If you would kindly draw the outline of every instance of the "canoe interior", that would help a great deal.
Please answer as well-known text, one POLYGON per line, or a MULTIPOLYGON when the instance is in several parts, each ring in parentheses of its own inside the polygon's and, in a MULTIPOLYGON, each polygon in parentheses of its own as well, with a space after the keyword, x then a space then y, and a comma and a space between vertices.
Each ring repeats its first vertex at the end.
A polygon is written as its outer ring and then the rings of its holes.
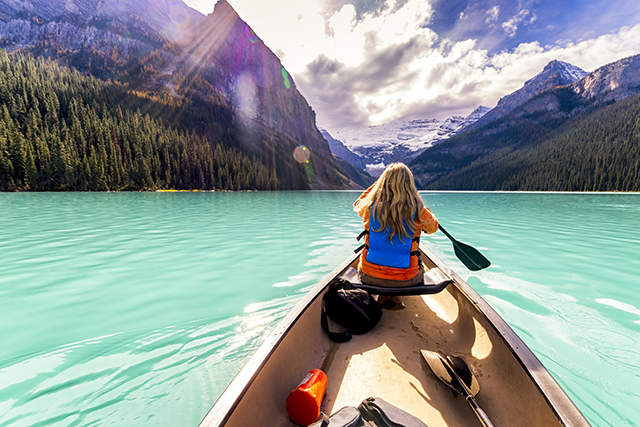
MULTIPOLYGON (((496 426, 552 426, 556 425, 589 426, 584 418, 547 372, 527 348, 513 348, 504 336, 514 333, 504 324, 499 330, 491 318, 469 296, 466 284, 427 252, 423 259, 426 268, 440 268, 457 282, 436 295, 398 297, 405 307, 398 310, 385 310, 380 323, 369 333, 355 336, 349 343, 336 344, 330 341, 320 326, 321 298, 328 279, 303 302, 304 306, 275 331, 229 387, 204 420, 200 426, 242 427, 252 425, 295 426, 285 411, 285 399, 310 369, 320 368, 328 375, 328 385, 322 405, 323 413, 330 414, 345 406, 356 406, 368 396, 379 397, 416 416, 431 427, 474 426, 481 425, 463 397, 454 393, 434 375, 420 354, 421 349, 438 351, 463 358, 477 378, 481 388, 476 400, 496 426)), ((335 270, 335 274, 349 265, 355 266, 358 258, 353 258, 335 270)), ((516 338, 514 347, 519 347, 520 340, 516 338)))

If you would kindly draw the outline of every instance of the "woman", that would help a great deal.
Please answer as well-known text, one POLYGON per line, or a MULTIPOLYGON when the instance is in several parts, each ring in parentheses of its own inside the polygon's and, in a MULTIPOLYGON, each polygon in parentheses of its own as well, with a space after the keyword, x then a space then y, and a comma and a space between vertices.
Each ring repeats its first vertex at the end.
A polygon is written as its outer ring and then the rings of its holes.
POLYGON ((358 269, 361 281, 373 285, 395 287, 411 286, 423 281, 423 271, 419 256, 419 237, 422 231, 431 234, 438 230, 438 220, 424 204, 416 189, 412 173, 407 166, 401 163, 393 163, 388 166, 377 181, 362 194, 354 204, 354 209, 363 219, 366 237, 365 248, 361 254, 358 269))

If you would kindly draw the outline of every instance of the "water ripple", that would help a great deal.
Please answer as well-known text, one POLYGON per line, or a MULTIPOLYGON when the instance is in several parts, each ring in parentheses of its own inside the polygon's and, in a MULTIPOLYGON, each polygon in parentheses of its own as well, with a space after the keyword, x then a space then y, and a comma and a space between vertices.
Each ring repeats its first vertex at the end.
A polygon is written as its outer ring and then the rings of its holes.
MULTIPOLYGON (((196 425, 264 338, 310 288, 352 252, 362 225, 350 206, 359 194, 352 192, 283 193, 76 193, 0 194, 0 337, 0 426, 196 425)), ((453 255, 450 241, 439 232, 422 240, 483 296, 530 346, 594 426, 631 425, 640 418, 640 340, 639 297, 635 286, 640 265, 640 230, 636 227, 640 196, 616 194, 589 195, 425 192, 423 197, 451 234, 481 250, 494 263, 488 270, 470 274, 453 255)))

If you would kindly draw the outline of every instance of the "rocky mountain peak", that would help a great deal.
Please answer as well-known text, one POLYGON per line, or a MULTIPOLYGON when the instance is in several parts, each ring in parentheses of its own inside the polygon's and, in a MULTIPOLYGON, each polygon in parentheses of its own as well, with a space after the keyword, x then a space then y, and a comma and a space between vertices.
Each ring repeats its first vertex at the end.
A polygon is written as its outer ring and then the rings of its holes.
POLYGON ((538 76, 548 76, 547 78, 553 77, 555 75, 559 75, 561 79, 567 82, 566 84, 571 84, 585 77, 588 73, 578 67, 566 62, 555 60, 551 60, 545 67, 542 72, 538 76))
POLYGON ((491 108, 487 107, 481 105, 481 106, 478 107, 473 111, 464 119, 466 124, 464 125, 466 126, 470 125, 478 120, 490 111, 491 111, 491 108))
POLYGON ((636 93, 640 88, 640 53, 606 65, 596 70, 583 79, 573 84, 572 88, 574 92, 580 94, 582 98, 591 99, 600 98, 597 102, 618 101, 636 93))
POLYGON ((468 128, 476 128, 504 116, 519 106, 541 93, 558 86, 564 86, 569 85, 585 77, 588 73, 578 67, 568 63, 556 60, 548 62, 542 72, 525 82, 524 86, 518 90, 500 99, 496 107, 487 113, 468 128))
POLYGON ((274 167, 279 177, 294 188, 339 188, 345 184, 326 142, 316 127, 315 114, 278 58, 240 17, 226 0, 218 1, 211 15, 204 16, 179 0, 0 0, 0 39, 4 50, 49 58, 100 78, 121 81, 136 91, 162 97, 167 95, 200 105, 208 104, 218 116, 194 122, 199 131, 217 137, 225 132, 234 136, 227 143, 252 156, 264 156, 267 167, 274 167), (312 154, 313 173, 304 171, 292 155, 297 145, 304 145, 312 154), (225 122, 227 113, 233 116, 234 130, 225 122))
POLYGON ((553 60, 546 65, 542 72, 541 72, 526 82, 522 88, 504 97, 498 102, 498 106, 507 107, 509 111, 525 102, 538 94, 554 87, 569 85, 585 77, 588 73, 578 67, 568 63, 556 60, 553 60))
POLYGON ((233 8, 228 2, 227 0, 218 0, 216 4, 214 5, 214 9, 213 13, 223 13, 223 11, 227 11, 227 13, 233 13, 237 15, 237 13, 233 8))

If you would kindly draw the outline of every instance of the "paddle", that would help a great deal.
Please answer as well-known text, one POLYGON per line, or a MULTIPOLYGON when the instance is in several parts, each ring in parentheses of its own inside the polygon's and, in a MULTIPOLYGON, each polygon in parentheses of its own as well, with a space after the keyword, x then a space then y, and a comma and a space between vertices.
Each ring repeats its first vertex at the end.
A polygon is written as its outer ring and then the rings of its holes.
POLYGON ((453 244, 455 254, 464 265, 471 271, 477 271, 486 268, 491 265, 491 262, 486 258, 477 250, 469 245, 458 241, 454 238, 440 225, 437 227, 450 239, 453 244))
POLYGON ((465 396, 467 402, 471 407, 484 427, 495 427, 486 414, 479 406, 474 398, 478 393, 480 389, 477 380, 463 359, 453 356, 445 356, 440 353, 426 350, 421 350, 422 355, 436 376, 444 383, 455 391, 465 396))

